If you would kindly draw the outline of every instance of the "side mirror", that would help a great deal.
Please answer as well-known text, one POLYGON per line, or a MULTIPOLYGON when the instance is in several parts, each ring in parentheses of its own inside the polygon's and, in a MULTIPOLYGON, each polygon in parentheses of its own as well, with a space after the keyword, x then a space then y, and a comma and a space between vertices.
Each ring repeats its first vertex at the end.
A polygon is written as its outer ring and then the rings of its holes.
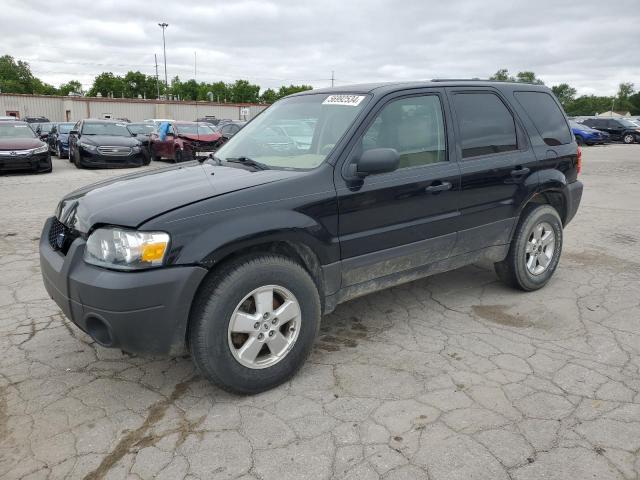
POLYGON ((76 135, 80 132, 78 130, 72 129, 71 131, 70 129, 69 135, 76 135))
POLYGON ((367 150, 364 152, 356 164, 355 173, 358 177, 364 177, 373 174, 385 173, 394 171, 399 167, 400 155, 396 150, 391 148, 377 148, 367 150))

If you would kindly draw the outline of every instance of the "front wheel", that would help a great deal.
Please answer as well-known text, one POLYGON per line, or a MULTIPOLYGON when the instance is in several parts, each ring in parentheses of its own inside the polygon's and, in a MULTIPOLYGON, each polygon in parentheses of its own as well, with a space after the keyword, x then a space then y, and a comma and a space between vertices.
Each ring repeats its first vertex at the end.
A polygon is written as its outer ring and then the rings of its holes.
POLYGON ((270 389, 290 379, 302 365, 310 353, 319 328, 321 312, 319 294, 313 280, 302 266, 283 256, 267 254, 241 258, 223 267, 208 278, 195 300, 190 320, 189 339, 192 356, 199 371, 212 382, 224 389, 235 393, 254 394, 270 389))
POLYGON ((503 261, 495 263, 495 270, 500 280, 510 286, 526 291, 532 291, 543 287, 551 278, 558 264, 562 248, 563 234, 562 223, 557 211, 549 205, 531 205, 524 210, 511 243, 508 255, 503 261))
POLYGON ((623 137, 623 142, 626 144, 630 144, 634 143, 635 139, 634 135, 630 134, 625 134, 623 137))

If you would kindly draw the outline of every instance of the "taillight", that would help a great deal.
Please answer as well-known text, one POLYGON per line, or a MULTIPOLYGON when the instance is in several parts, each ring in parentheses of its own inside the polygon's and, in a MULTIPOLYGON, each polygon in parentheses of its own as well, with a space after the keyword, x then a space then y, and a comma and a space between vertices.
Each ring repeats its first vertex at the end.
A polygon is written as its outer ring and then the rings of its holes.
POLYGON ((581 173, 582 161, 582 149, 580 145, 578 145, 577 150, 577 173, 579 174, 581 173))

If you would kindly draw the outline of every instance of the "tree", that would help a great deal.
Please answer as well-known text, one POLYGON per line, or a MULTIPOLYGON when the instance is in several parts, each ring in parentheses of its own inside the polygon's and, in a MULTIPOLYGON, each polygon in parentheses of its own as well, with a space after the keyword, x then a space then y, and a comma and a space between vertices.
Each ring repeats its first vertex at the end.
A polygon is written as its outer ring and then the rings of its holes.
POLYGON ((0 58, 0 92, 7 93, 40 94, 54 95, 56 92, 56 88, 43 82, 32 74, 29 64, 20 60, 16 61, 12 56, 5 55, 0 58))
POLYGON ((511 77, 507 69, 500 69, 493 75, 489 78, 490 80, 499 81, 515 81, 514 77, 511 77))
POLYGON ((517 72, 516 81, 521 83, 525 83, 537 85, 544 85, 544 83, 541 79, 537 78, 534 72, 530 71, 517 72))
POLYGON ((65 96, 71 93, 82 93, 82 85, 79 81, 75 80, 70 81, 61 85, 58 90, 58 94, 65 96))
POLYGON ((199 98, 203 100, 209 100, 208 95, 210 91, 211 95, 211 101, 216 102, 226 102, 230 95, 228 86, 224 82, 220 81, 219 82, 209 83, 202 83, 200 86, 200 91, 199 98))
POLYGON ((268 89, 267 89, 261 94, 260 99, 263 103, 265 103, 269 104, 273 103, 278 99, 278 95, 276 91, 270 88, 268 89))
POLYGON ((260 87, 252 84, 246 80, 236 80, 236 82, 228 86, 230 95, 230 101, 237 103, 257 103, 260 87))
POLYGON ((565 83, 564 83, 551 87, 554 94, 558 99, 561 104, 566 111, 570 103, 574 101, 576 93, 577 93, 576 89, 572 87, 565 83))
POLYGON ((570 103, 565 109, 568 116, 586 116, 610 110, 612 105, 613 97, 605 96, 584 95, 577 98, 570 103))
POLYGON ((125 85, 123 80, 121 77, 117 76, 110 72, 104 72, 95 77, 92 88, 88 92, 88 96, 96 96, 99 92, 102 97, 107 97, 113 95, 114 98, 120 98, 124 96, 125 85))
POLYGON ((298 85, 300 86, 292 85, 287 86, 281 86, 278 92, 278 98, 280 98, 296 93, 309 90, 313 88, 308 85, 298 85))

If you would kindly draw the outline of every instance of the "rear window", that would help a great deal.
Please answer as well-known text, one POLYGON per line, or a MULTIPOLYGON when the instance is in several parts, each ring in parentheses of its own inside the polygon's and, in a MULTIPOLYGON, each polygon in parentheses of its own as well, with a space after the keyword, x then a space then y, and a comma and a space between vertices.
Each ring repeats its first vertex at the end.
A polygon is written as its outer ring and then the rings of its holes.
POLYGON ((502 101, 494 93, 458 93, 453 96, 454 105, 460 128, 463 158, 466 158, 497 153, 512 151, 517 149, 517 139, 514 119, 502 101))
POLYGON ((546 144, 552 146, 567 144, 572 142, 572 136, 562 112, 560 108, 552 96, 544 92, 516 92, 515 97, 525 110, 546 144))

